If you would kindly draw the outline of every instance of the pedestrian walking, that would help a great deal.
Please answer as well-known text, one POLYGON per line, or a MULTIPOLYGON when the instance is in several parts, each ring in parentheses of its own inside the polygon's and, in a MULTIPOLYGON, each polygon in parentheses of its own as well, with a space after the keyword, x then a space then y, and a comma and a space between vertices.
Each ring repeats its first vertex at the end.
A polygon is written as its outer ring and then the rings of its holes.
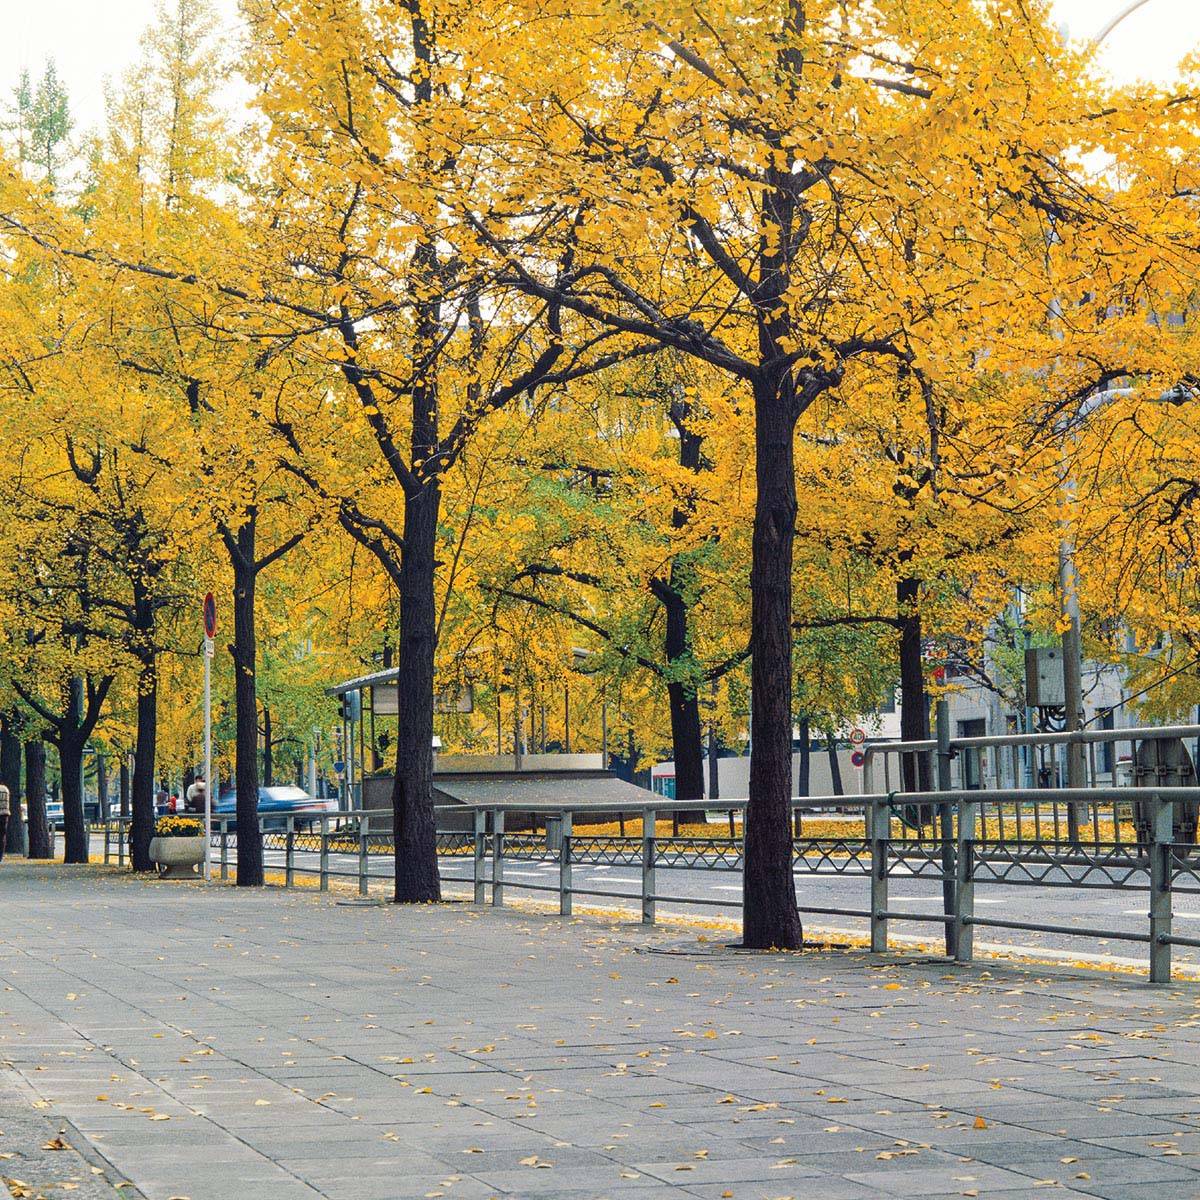
POLYGON ((190 813, 203 813, 205 809, 205 802, 207 790, 207 783, 201 779, 197 779, 186 789, 184 811, 190 813))

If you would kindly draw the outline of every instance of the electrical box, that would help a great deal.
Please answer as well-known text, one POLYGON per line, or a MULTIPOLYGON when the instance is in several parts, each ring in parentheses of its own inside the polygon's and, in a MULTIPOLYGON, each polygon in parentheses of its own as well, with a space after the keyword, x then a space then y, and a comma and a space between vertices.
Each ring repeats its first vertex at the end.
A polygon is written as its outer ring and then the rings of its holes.
POLYGON ((1029 707, 1054 707, 1063 708, 1066 704, 1062 647, 1038 647, 1025 650, 1026 702, 1029 707))

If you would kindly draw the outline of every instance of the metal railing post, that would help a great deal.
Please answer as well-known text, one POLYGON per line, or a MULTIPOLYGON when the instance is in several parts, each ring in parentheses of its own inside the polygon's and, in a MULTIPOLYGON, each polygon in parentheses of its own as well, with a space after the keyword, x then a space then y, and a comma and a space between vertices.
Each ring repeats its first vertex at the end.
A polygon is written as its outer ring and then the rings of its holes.
POLYGON ((286 820, 285 849, 285 887, 294 887, 294 855, 295 819, 294 815, 289 815, 286 820))
POLYGON ((498 907, 502 907, 504 902, 504 859, 503 850, 504 828, 504 810, 498 809, 494 812, 493 829, 492 866, 492 905, 498 907))
MULTIPOLYGON (((956 874, 953 823, 953 806, 943 799, 938 806, 938 820, 941 848, 943 915, 953 918, 955 907, 956 874)), ((944 794, 952 789, 952 760, 948 701, 939 699, 936 706, 937 764, 937 790, 944 794)), ((945 926, 945 946, 947 956, 957 958, 956 925, 951 921, 945 926)))
POLYGON ((561 838, 559 852, 559 898, 561 915, 572 915, 573 908, 571 849, 572 845, 572 814, 569 810, 561 813, 561 838))
POLYGON ((871 864, 870 927, 870 948, 872 953, 884 953, 887 949, 887 919, 883 914, 887 912, 889 879, 888 874, 888 853, 891 813, 887 801, 871 801, 866 810, 866 816, 870 826, 867 831, 870 844, 871 864))
POLYGON ((1172 926, 1172 851, 1174 806, 1173 802, 1164 802, 1156 792, 1150 799, 1150 842, 1148 848, 1150 859, 1150 980, 1154 983, 1169 983, 1171 978, 1172 946, 1166 939, 1170 937, 1172 926))
POLYGON ((220 876, 221 880, 227 880, 229 875, 228 852, 228 818, 222 818, 220 822, 220 876))
POLYGON ((368 895, 369 882, 368 871, 369 833, 370 816, 364 811, 359 817, 359 865, 358 894, 364 897, 368 895))
POLYGON ((653 897, 656 889, 656 812, 653 808, 643 811, 642 868, 642 924, 654 924, 656 916, 656 903, 653 897))
POLYGON ((973 799, 960 803, 958 817, 958 833, 956 863, 956 882, 954 904, 954 931, 955 961, 968 964, 973 958, 973 938, 974 894, 975 844, 978 834, 979 805, 973 799))
POLYGON ((473 882, 474 904, 481 905, 485 904, 486 886, 484 870, 487 846, 487 836, 486 831, 487 815, 486 810, 480 809, 474 812, 473 882))
POLYGON ((319 890, 327 891, 329 887, 329 853, 328 849, 329 831, 329 818, 327 814, 323 814, 320 818, 319 874, 319 890))

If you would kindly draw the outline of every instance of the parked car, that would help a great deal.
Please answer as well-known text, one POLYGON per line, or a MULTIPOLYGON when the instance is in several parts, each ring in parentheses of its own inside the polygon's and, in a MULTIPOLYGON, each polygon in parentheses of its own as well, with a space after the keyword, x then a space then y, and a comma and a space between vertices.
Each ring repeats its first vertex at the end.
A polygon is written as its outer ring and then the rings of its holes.
MULTIPOLYGON (((265 829, 285 829, 288 816, 294 817, 296 828, 311 828, 322 814, 338 812, 337 798, 315 799, 299 787, 284 785, 280 786, 260 786, 258 790, 258 810, 265 829)), ((236 791, 230 791, 218 796, 212 810, 214 829, 219 829, 220 818, 231 817, 227 827, 231 833, 236 831, 236 791)))
POLYGON ((47 798, 45 804, 47 820, 51 828, 61 830, 65 828, 65 821, 63 801, 47 798))

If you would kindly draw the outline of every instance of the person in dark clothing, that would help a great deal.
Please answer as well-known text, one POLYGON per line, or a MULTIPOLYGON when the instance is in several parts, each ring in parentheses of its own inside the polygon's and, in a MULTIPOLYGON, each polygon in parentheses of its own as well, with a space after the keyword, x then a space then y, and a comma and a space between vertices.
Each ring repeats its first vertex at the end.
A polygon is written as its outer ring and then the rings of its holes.
POLYGON ((205 804, 207 786, 204 780, 198 779, 188 787, 185 797, 184 811, 188 813, 204 814, 205 804))

